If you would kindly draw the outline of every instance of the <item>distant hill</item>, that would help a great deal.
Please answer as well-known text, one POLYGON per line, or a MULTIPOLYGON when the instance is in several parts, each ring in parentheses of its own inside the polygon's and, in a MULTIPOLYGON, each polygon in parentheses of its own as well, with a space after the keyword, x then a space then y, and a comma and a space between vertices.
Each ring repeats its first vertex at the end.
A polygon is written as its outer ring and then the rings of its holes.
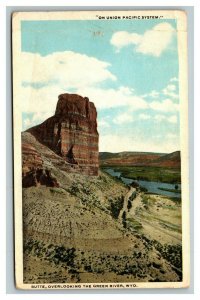
POLYGON ((176 151, 169 154, 165 154, 167 155, 162 156, 156 160, 152 162, 151 163, 152 166, 154 166, 169 167, 180 168, 181 162, 181 160, 180 151, 176 151))
POLYGON ((177 151, 169 154, 163 153, 141 152, 122 152, 116 153, 104 152, 100 152, 99 155, 100 161, 100 165, 104 166, 108 165, 109 166, 114 165, 135 166, 150 166, 165 167, 169 167, 180 168, 180 151, 177 151))

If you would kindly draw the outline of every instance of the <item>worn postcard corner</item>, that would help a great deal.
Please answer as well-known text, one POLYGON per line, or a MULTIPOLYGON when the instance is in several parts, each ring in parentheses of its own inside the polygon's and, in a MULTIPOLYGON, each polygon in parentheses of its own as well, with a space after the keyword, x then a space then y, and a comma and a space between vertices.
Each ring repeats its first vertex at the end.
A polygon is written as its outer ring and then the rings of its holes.
POLYGON ((169 10, 103 11, 17 12, 12 15, 13 83, 14 200, 15 222, 15 279, 17 288, 37 290, 42 289, 90 289, 181 288, 189 287, 190 276, 188 149, 188 87, 187 64, 187 14, 183 11, 169 10))

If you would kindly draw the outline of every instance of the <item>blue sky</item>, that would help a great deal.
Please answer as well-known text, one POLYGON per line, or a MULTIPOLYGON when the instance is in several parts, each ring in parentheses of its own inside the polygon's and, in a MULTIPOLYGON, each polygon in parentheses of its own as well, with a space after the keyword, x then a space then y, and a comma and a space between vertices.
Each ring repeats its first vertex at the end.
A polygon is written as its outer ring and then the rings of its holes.
POLYGON ((83 96, 87 96, 95 103, 98 113, 98 130, 100 134, 100 151, 109 151, 113 152, 126 151, 137 151, 170 152, 179 150, 179 110, 178 81, 178 61, 176 27, 176 20, 121 20, 59 21, 22 21, 21 26, 22 74, 21 82, 23 121, 23 130, 41 122, 54 113, 58 95, 65 92, 77 93, 83 96))

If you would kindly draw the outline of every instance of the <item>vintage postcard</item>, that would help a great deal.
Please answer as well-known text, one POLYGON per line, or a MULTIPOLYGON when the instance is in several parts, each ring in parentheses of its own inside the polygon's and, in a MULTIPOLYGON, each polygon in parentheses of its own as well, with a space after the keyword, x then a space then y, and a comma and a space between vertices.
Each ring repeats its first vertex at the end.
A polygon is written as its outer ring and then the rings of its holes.
POLYGON ((189 197, 188 174, 188 134, 187 45, 187 17, 184 11, 130 11, 16 12, 12 16, 13 78, 14 185, 15 229, 15 269, 16 287, 22 289, 41 289, 180 288, 189 286, 189 197))

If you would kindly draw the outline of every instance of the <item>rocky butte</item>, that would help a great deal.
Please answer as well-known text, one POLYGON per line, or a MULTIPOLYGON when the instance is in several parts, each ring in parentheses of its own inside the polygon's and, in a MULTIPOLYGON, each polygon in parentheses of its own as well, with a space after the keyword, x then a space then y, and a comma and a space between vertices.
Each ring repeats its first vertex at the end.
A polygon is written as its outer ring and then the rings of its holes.
MULTIPOLYGON (((97 129, 97 112, 94 103, 90 102, 88 98, 73 94, 66 93, 59 95, 55 115, 49 118, 42 123, 27 130, 26 132, 30 133, 42 144, 49 148, 58 155, 70 166, 72 171, 83 173, 83 174, 97 176, 99 167, 99 158, 98 145, 99 137, 97 129)), ((37 165, 41 169, 42 162, 32 145, 22 144, 23 166, 23 170, 27 176, 27 171, 35 169, 37 165)))

